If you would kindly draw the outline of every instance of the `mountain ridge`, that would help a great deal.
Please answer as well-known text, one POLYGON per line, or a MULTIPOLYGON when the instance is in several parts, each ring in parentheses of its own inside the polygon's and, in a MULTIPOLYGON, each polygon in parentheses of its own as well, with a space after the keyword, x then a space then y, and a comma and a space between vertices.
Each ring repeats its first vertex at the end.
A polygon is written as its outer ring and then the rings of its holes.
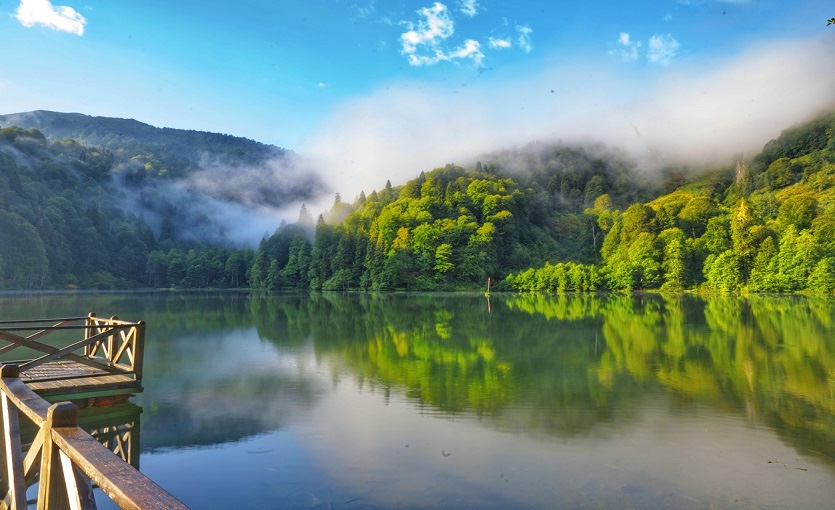
POLYGON ((207 155, 211 157, 243 159, 248 165, 293 153, 287 149, 246 138, 220 133, 155 126, 132 119, 86 115, 81 113, 69 113, 44 110, 33 111, 0 115, 0 127, 16 126, 26 129, 38 129, 52 142, 70 138, 84 145, 97 146, 110 150, 127 145, 145 149, 151 147, 163 149, 185 157, 191 164, 196 165, 207 155))

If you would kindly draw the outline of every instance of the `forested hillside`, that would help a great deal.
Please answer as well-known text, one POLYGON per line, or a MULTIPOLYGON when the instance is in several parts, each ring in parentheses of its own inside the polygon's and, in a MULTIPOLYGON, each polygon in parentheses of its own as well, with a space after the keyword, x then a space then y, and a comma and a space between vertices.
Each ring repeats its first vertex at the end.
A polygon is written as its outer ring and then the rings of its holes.
MULTIPOLYGON (((693 181, 653 200, 621 208, 612 206, 606 196, 599 197, 589 214, 596 217, 599 228, 606 232, 600 264, 585 269, 595 274, 602 288, 614 290, 657 289, 667 290, 702 289, 718 291, 786 292, 793 291, 832 292, 835 288, 835 128, 835 114, 827 114, 804 125, 787 130, 770 142, 750 162, 742 161, 693 181)), ((508 283, 517 290, 591 290, 591 286, 572 277, 569 268, 559 263, 552 263, 509 276, 508 283)))
MULTIPOLYGON (((32 127, 5 127, 0 132, 0 288, 26 288, 249 287, 258 289, 389 290, 482 289, 489 276, 501 289, 567 291, 660 289, 664 290, 835 291, 835 113, 787 130, 749 161, 733 161, 724 166, 697 171, 672 168, 651 174, 618 150, 599 146, 576 147, 541 143, 488 155, 470 168, 452 165, 425 171, 409 182, 370 191, 347 202, 337 193, 332 207, 315 221, 304 206, 296 222, 279 226, 254 250, 236 248, 220 231, 213 237, 190 237, 185 234, 206 218, 181 195, 166 196, 168 183, 201 171, 208 153, 230 165, 246 165, 281 150, 246 140, 204 133, 178 132, 169 140, 154 128, 130 121, 115 122, 82 116, 34 112, 32 118, 49 118, 48 136, 32 127), (176 172, 161 172, 164 161, 183 161, 176 172), (125 171, 126 165, 145 170, 134 174, 125 171), (140 195, 139 208, 126 196, 140 195)), ((303 201, 320 189, 312 179, 293 192, 303 201)), ((277 183, 265 181, 262 192, 268 195, 277 183)))
MULTIPOLYGON (((165 218, 156 234, 143 217, 122 208, 127 201, 125 192, 114 183, 112 172, 118 163, 112 152, 99 148, 84 147, 71 139, 50 143, 40 131, 8 127, 0 129, 0 287, 8 289, 83 288, 107 289, 157 286, 158 282, 154 262, 163 250, 166 255, 166 268, 176 280, 207 286, 223 285, 238 286, 245 283, 246 261, 241 261, 240 267, 217 267, 218 261, 228 262, 230 250, 194 242, 177 241, 175 221, 191 218, 192 214, 172 215, 165 218), (199 257, 218 272, 199 279, 187 270, 199 257)), ((237 257, 246 256, 246 252, 233 251, 237 257)))

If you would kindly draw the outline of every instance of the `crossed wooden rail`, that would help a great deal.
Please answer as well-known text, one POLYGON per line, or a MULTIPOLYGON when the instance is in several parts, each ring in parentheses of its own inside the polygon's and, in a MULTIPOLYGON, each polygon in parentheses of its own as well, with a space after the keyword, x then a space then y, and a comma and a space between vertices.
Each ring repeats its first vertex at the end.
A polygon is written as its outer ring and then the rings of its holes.
POLYGON ((51 405, 35 393, 19 378, 20 369, 16 364, 0 365, 0 399, 2 403, 2 431, 3 443, 0 449, 0 466, 3 470, 0 485, 0 508, 28 509, 26 490, 38 478, 37 509, 88 509, 97 508, 91 488, 96 485, 122 509, 183 509, 187 507, 96 440, 77 425, 78 409, 73 403, 61 402, 51 405), (28 418, 38 427, 39 431, 27 452, 23 451, 20 435, 19 414, 28 418))
POLYGON ((26 372, 50 362, 60 359, 71 361, 111 374, 132 374, 137 381, 141 380, 143 367, 145 322, 126 322, 114 317, 108 319, 96 317, 93 312, 89 316, 52 319, 0 321, 0 339, 9 343, 0 349, 0 356, 5 356, 16 349, 27 348, 44 354, 40 357, 19 363, 20 372, 26 372), (48 335, 61 330, 83 329, 85 333, 82 340, 60 348, 43 343, 38 340, 48 335), (35 331, 27 336, 21 336, 26 331, 35 331))

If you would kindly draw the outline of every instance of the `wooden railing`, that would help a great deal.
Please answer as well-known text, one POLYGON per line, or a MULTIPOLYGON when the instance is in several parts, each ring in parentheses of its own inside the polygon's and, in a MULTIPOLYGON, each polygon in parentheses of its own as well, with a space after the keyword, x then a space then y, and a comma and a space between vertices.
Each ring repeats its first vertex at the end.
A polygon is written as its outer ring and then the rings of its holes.
POLYGON ((86 317, 28 320, 4 321, 0 322, 0 339, 8 343, 0 349, 0 355, 9 360, 7 354, 18 349, 27 348, 42 354, 42 356, 19 363, 20 372, 29 371, 46 363, 60 359, 72 361, 109 373, 118 374, 132 374, 139 382, 142 376, 144 352, 145 323, 120 321, 116 316, 106 319, 97 317, 93 312, 86 317), (57 347, 38 341, 46 336, 64 330, 84 330, 83 339, 62 347, 57 347), (33 332, 24 337, 24 332, 33 332))
POLYGON ((0 452, 0 466, 2 473, 0 484, 0 508, 28 509, 26 489, 38 480, 37 509, 86 509, 97 508, 93 493, 94 484, 122 509, 183 509, 187 507, 77 426, 78 408, 70 402, 61 402, 50 405, 19 379, 20 367, 10 364, 0 366, 0 399, 2 403, 2 417, 1 424, 3 443, 0 452), (24 452, 21 442, 19 416, 27 417, 39 430, 28 451, 24 452))

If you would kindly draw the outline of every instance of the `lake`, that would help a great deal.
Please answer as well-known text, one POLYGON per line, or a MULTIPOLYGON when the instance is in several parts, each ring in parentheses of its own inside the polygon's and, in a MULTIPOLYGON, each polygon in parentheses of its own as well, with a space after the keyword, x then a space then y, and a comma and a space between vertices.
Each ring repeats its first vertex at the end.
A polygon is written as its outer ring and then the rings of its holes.
POLYGON ((0 296, 0 309, 5 320, 97 314, 147 322, 144 392, 133 399, 140 407, 139 468, 191 508, 832 508, 835 486, 835 299, 814 297, 606 295, 522 295, 386 294, 270 295, 210 292, 200 293, 58 294, 0 296))

